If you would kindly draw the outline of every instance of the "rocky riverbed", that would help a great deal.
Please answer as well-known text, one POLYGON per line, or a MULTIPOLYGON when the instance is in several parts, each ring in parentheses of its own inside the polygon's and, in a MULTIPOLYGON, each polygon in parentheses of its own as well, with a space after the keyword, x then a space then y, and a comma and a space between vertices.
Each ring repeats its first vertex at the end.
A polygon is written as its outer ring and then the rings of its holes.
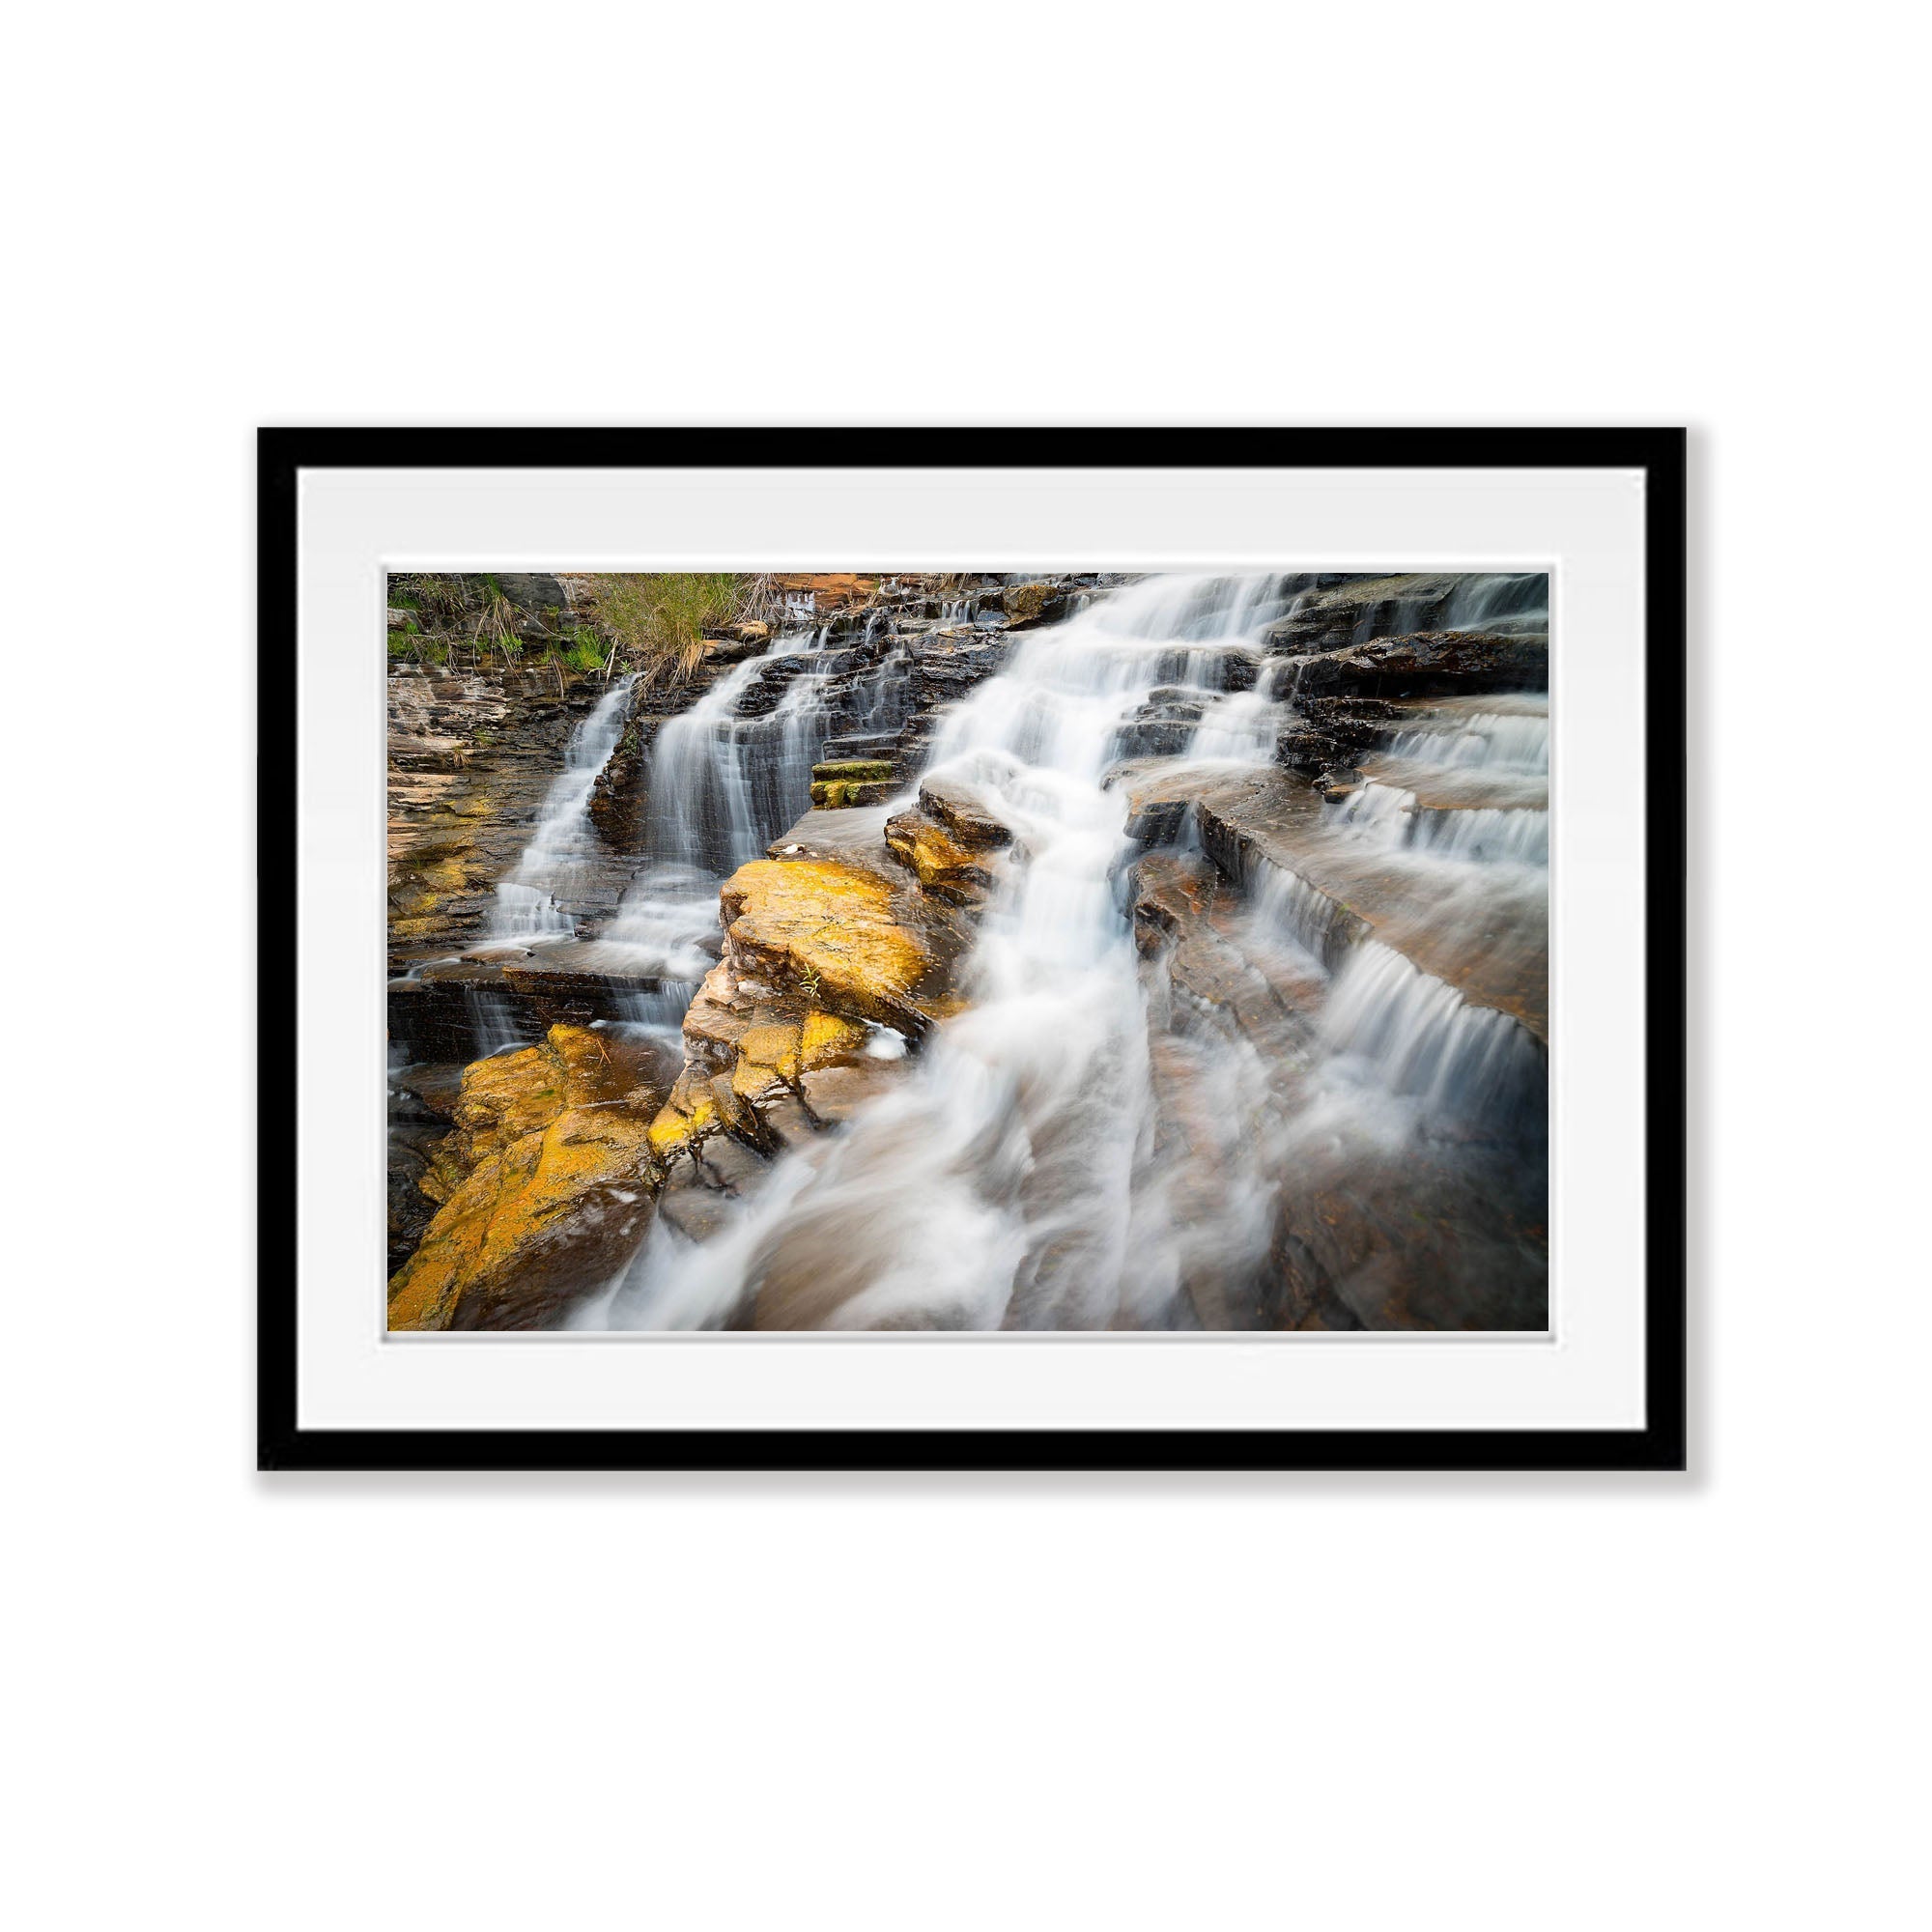
POLYGON ((851 574, 772 580, 772 618, 720 630, 685 679, 393 663, 390 680, 390 1327, 1542 1328, 1547 1321, 1548 593, 1541 577, 895 578, 851 574))

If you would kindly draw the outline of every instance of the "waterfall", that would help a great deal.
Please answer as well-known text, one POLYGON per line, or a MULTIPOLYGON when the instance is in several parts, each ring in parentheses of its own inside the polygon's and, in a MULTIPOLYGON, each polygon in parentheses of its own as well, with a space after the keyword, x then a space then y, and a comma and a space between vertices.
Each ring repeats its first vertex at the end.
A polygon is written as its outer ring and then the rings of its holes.
POLYGON ((1422 807, 1414 792, 1371 779, 1340 800, 1324 805, 1323 822, 1378 847, 1479 864, 1520 864, 1546 867, 1548 863, 1548 815, 1546 809, 1477 807, 1461 808, 1422 807))
POLYGON ((1532 773, 1548 772, 1549 757, 1549 725, 1547 714, 1476 712, 1457 721, 1452 726, 1435 725, 1398 733, 1390 745, 1390 755, 1439 766, 1463 766, 1532 773))
POLYGON ((1539 573, 1472 576, 1460 584, 1435 615, 1434 628, 1478 631, 1498 634, 1547 631, 1548 626, 1548 576, 1539 573))
POLYGON ((602 935, 607 948, 623 950, 627 971, 639 983, 622 1002, 626 1019, 674 1032, 719 948, 717 892, 724 877, 754 858, 810 806, 810 770, 834 729, 882 729, 904 722, 903 678, 891 662, 874 667, 842 694, 838 681, 876 633, 877 613, 872 612, 853 647, 829 648, 831 626, 784 634, 764 652, 736 666, 686 711, 665 722, 652 751, 643 840, 648 860, 602 935), (768 701, 770 686, 783 684, 775 703, 768 701))
POLYGON ((1480 863, 1513 863, 1546 867, 1548 863, 1548 810, 1474 808, 1459 810, 1426 810, 1410 815, 1408 842, 1413 849, 1438 856, 1480 863))
POLYGON ((889 664, 853 678, 853 660, 864 655, 877 625, 874 611, 854 644, 828 649, 831 626, 782 636, 766 652, 736 667, 688 710, 665 723, 653 749, 644 834, 649 856, 665 864, 699 866, 721 877, 756 857, 810 806, 811 766, 821 757, 824 741, 838 729, 881 729, 903 723, 903 680, 889 664), (784 686, 773 702, 771 688, 784 686), (850 679, 849 696, 839 679, 850 679))
POLYGON ((1324 806, 1324 817, 1330 824, 1358 832, 1375 844, 1397 846, 1407 842, 1417 801, 1413 793, 1395 786, 1371 781, 1362 784, 1342 799, 1324 806))
POLYGON ((576 895, 590 859, 602 849, 587 810, 595 782, 622 736, 633 676, 613 682, 570 738, 564 770, 552 783, 540 810, 536 827, 511 873, 497 884, 489 936, 537 945, 574 938, 577 922, 562 902, 576 895))
POLYGON ((1264 929, 1285 938, 1325 970, 1346 955, 1351 938, 1344 906, 1295 873, 1256 855, 1249 860, 1246 880, 1257 921, 1264 929))
POLYGON ((1323 1034, 1338 1062, 1358 1064, 1377 1087, 1417 1100, 1427 1118, 1462 1120, 1521 1133, 1540 1132, 1546 1110, 1547 1061, 1535 1037, 1505 1013, 1466 1004, 1451 986, 1425 974, 1392 949, 1371 939, 1355 948, 1338 975, 1323 1016, 1323 1034))
MULTIPOLYGON (((1179 1226, 1160 1208, 1166 1178, 1155 1130, 1147 996, 1116 877, 1130 852, 1123 796, 1103 786, 1122 717, 1160 685, 1218 694, 1230 637, 1244 638, 1279 601, 1272 580, 1156 580, 1023 639, 1006 667, 945 717, 933 742, 932 770, 971 781, 1012 828, 1030 862, 1009 869, 985 914, 962 978, 974 1004, 940 1030, 906 1080, 861 1111, 843 1134, 788 1156, 732 1228, 695 1252, 663 1223, 598 1319, 619 1326, 717 1325, 737 1314, 777 1253, 810 1257, 816 1288, 834 1303, 833 1326, 1092 1327, 1156 1324, 1167 1318, 1200 1232, 1179 1226)), ((1230 1275, 1259 1264, 1266 1245, 1268 1190, 1251 1143, 1249 1163, 1232 1162, 1220 1176, 1224 1208, 1206 1237, 1230 1275)), ((1219 1072, 1234 1092, 1239 1069, 1219 1072)))
POLYGON ((1364 605, 1354 620, 1350 641, 1360 644, 1378 637, 1391 637, 1430 631, 1463 630, 1511 635, 1535 635, 1548 630, 1548 578, 1539 573, 1479 574, 1458 578, 1446 590, 1432 587, 1417 594, 1399 595, 1364 605))
POLYGON ((464 987, 464 1002, 474 1043, 473 1057, 480 1060, 526 1043, 511 1004, 501 992, 471 984, 464 987))
POLYGON ((609 957, 622 952, 626 971, 638 983, 619 1000, 624 1019, 668 1033, 677 1031, 704 975, 715 962, 719 943, 718 878, 696 867, 661 860, 646 867, 632 883, 615 916, 607 925, 602 938, 609 957))
MULTIPOLYGON (((856 1109, 839 1131, 796 1143, 700 1242, 662 1216, 622 1279, 574 1319, 587 1326, 657 1328, 740 1324, 807 1282, 813 1324, 843 1328, 1151 1328, 1203 1319, 1194 1283, 1259 1284, 1270 1278, 1282 1203, 1297 1180, 1401 1204, 1414 1174, 1536 1211, 1536 1147, 1547 1117, 1547 1052, 1532 1027, 1488 1002, 1509 998, 1511 909, 1538 901, 1533 867, 1548 865, 1548 810, 1531 808, 1549 761, 1547 700, 1536 695, 1432 701, 1390 743, 1403 781, 1372 779, 1319 810, 1303 796, 1234 847, 1247 906, 1203 936, 1288 993, 1292 1048, 1274 1067, 1204 993, 1140 957, 1131 925, 1126 792, 1108 785, 1124 746, 1152 742, 1237 798, 1263 798, 1301 666, 1262 661, 1265 629, 1311 595, 1306 577, 1207 575, 1140 581, 1014 639, 1004 668, 936 715, 925 772, 971 786, 1014 835, 954 980, 968 1004, 930 1035, 902 1076, 856 1109)), ((822 630, 784 637, 664 727, 652 759, 648 867, 606 934, 638 959, 637 1020, 671 1027, 719 950, 714 895, 720 875, 762 851, 805 806, 811 762, 830 731, 890 733, 909 715, 902 667, 873 664, 822 630)), ((1477 620, 1533 616, 1522 579, 1435 590, 1477 620)), ((1393 1210, 1401 1227, 1440 1213, 1440 1194, 1393 1210)), ((1482 1275, 1486 1248, 1454 1265, 1482 1275)))
POLYGON ((800 634, 781 639, 770 651, 738 665, 691 708, 664 724, 653 746, 644 834, 651 857, 675 864, 698 864, 720 873, 761 854, 760 823, 773 814, 759 811, 758 784, 766 773, 751 753, 762 745, 766 730, 763 720, 740 720, 736 711, 751 688, 779 661, 809 649, 814 634, 800 634))

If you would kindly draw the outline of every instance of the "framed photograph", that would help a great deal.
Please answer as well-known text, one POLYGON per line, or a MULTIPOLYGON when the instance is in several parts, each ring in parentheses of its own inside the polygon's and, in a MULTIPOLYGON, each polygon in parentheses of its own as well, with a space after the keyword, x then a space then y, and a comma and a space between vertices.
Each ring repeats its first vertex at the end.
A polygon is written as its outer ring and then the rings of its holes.
POLYGON ((260 1446, 263 1468, 1683 1468, 1686 1451, 1684 1181, 1685 441, 1681 430, 274 430, 260 433, 260 1446))

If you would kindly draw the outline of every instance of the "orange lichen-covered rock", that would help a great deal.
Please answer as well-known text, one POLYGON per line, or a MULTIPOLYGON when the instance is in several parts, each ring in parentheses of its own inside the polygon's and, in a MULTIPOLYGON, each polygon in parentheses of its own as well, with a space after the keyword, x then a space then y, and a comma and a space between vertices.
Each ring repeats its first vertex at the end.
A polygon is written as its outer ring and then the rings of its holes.
POLYGON ((801 1031, 801 1065, 803 1072, 848 1064, 863 1053, 869 1036, 866 1028, 838 1015, 813 1009, 806 1014, 801 1031))
POLYGON ((648 1128, 648 1141, 655 1157, 665 1162, 724 1125, 707 1070, 688 1065, 648 1128))
POLYGON ((738 1058, 731 1076, 734 1093, 753 1099, 780 1086, 795 1089, 805 1073, 837 1065, 847 1065, 863 1054, 868 1036, 865 1025, 813 1008, 799 1021, 780 1021, 748 1029, 738 1040, 738 1058))
POLYGON ((611 1279, 640 1244, 652 1211, 653 1167, 645 1120, 626 1103, 567 1109, 539 1132, 526 1135, 481 1161, 440 1211, 417 1249, 391 1283, 387 1324, 391 1330, 544 1326, 557 1319, 571 1300, 611 1279))
POLYGON ((833 860, 761 861, 744 865, 721 890, 721 903, 726 927, 726 950, 735 969, 790 991, 835 1014, 923 1029, 926 1021, 916 994, 934 967, 934 959, 920 932, 896 916, 892 887, 875 872, 833 860))
POLYGON ((888 820, 884 837, 890 852, 916 874, 923 890, 956 904, 976 904, 992 881, 981 852, 961 842, 945 825, 915 809, 888 820))
POLYGON ((467 1066, 453 1112, 458 1125, 436 1150, 434 1170, 418 1185, 442 1207, 390 1285, 389 1326, 395 1330, 544 1325, 573 1297, 611 1277, 643 1236, 657 1167, 646 1125, 668 1078, 662 1046, 592 1029, 557 1024, 539 1044, 467 1066))
POLYGON ((527 1135, 541 1131, 569 1107, 612 1102, 639 1086, 662 1088, 666 1076, 662 1049, 647 1041, 628 1040, 597 1029, 561 1024, 552 1027, 542 1043, 471 1063, 463 1071, 461 1089, 453 1110, 455 1128, 432 1152, 430 1171, 418 1184, 431 1199, 446 1203, 477 1165, 527 1135))

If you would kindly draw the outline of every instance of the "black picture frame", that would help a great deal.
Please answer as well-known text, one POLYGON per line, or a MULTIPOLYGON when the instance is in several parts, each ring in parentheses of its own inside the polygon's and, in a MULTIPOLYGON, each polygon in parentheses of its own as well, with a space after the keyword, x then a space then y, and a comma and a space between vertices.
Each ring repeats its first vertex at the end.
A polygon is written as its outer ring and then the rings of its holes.
MULTIPOLYGON (((260 1470, 1684 1470, 1687 1459, 1686 1000, 1687 626, 1686 432, 1680 428, 1040 429, 976 433, 909 429, 381 429, 264 427, 258 434, 258 982, 295 992, 297 799, 294 758, 273 755, 297 712, 298 473, 308 469, 750 467, 1608 468, 1645 471, 1646 864, 1645 1424, 1630 1430, 933 1431, 906 1430, 316 1430, 298 1425, 297 1235, 287 1136, 258 1132, 257 1424, 260 1470)), ((283 1064, 258 1039, 258 1121, 289 1103, 283 1064)))

